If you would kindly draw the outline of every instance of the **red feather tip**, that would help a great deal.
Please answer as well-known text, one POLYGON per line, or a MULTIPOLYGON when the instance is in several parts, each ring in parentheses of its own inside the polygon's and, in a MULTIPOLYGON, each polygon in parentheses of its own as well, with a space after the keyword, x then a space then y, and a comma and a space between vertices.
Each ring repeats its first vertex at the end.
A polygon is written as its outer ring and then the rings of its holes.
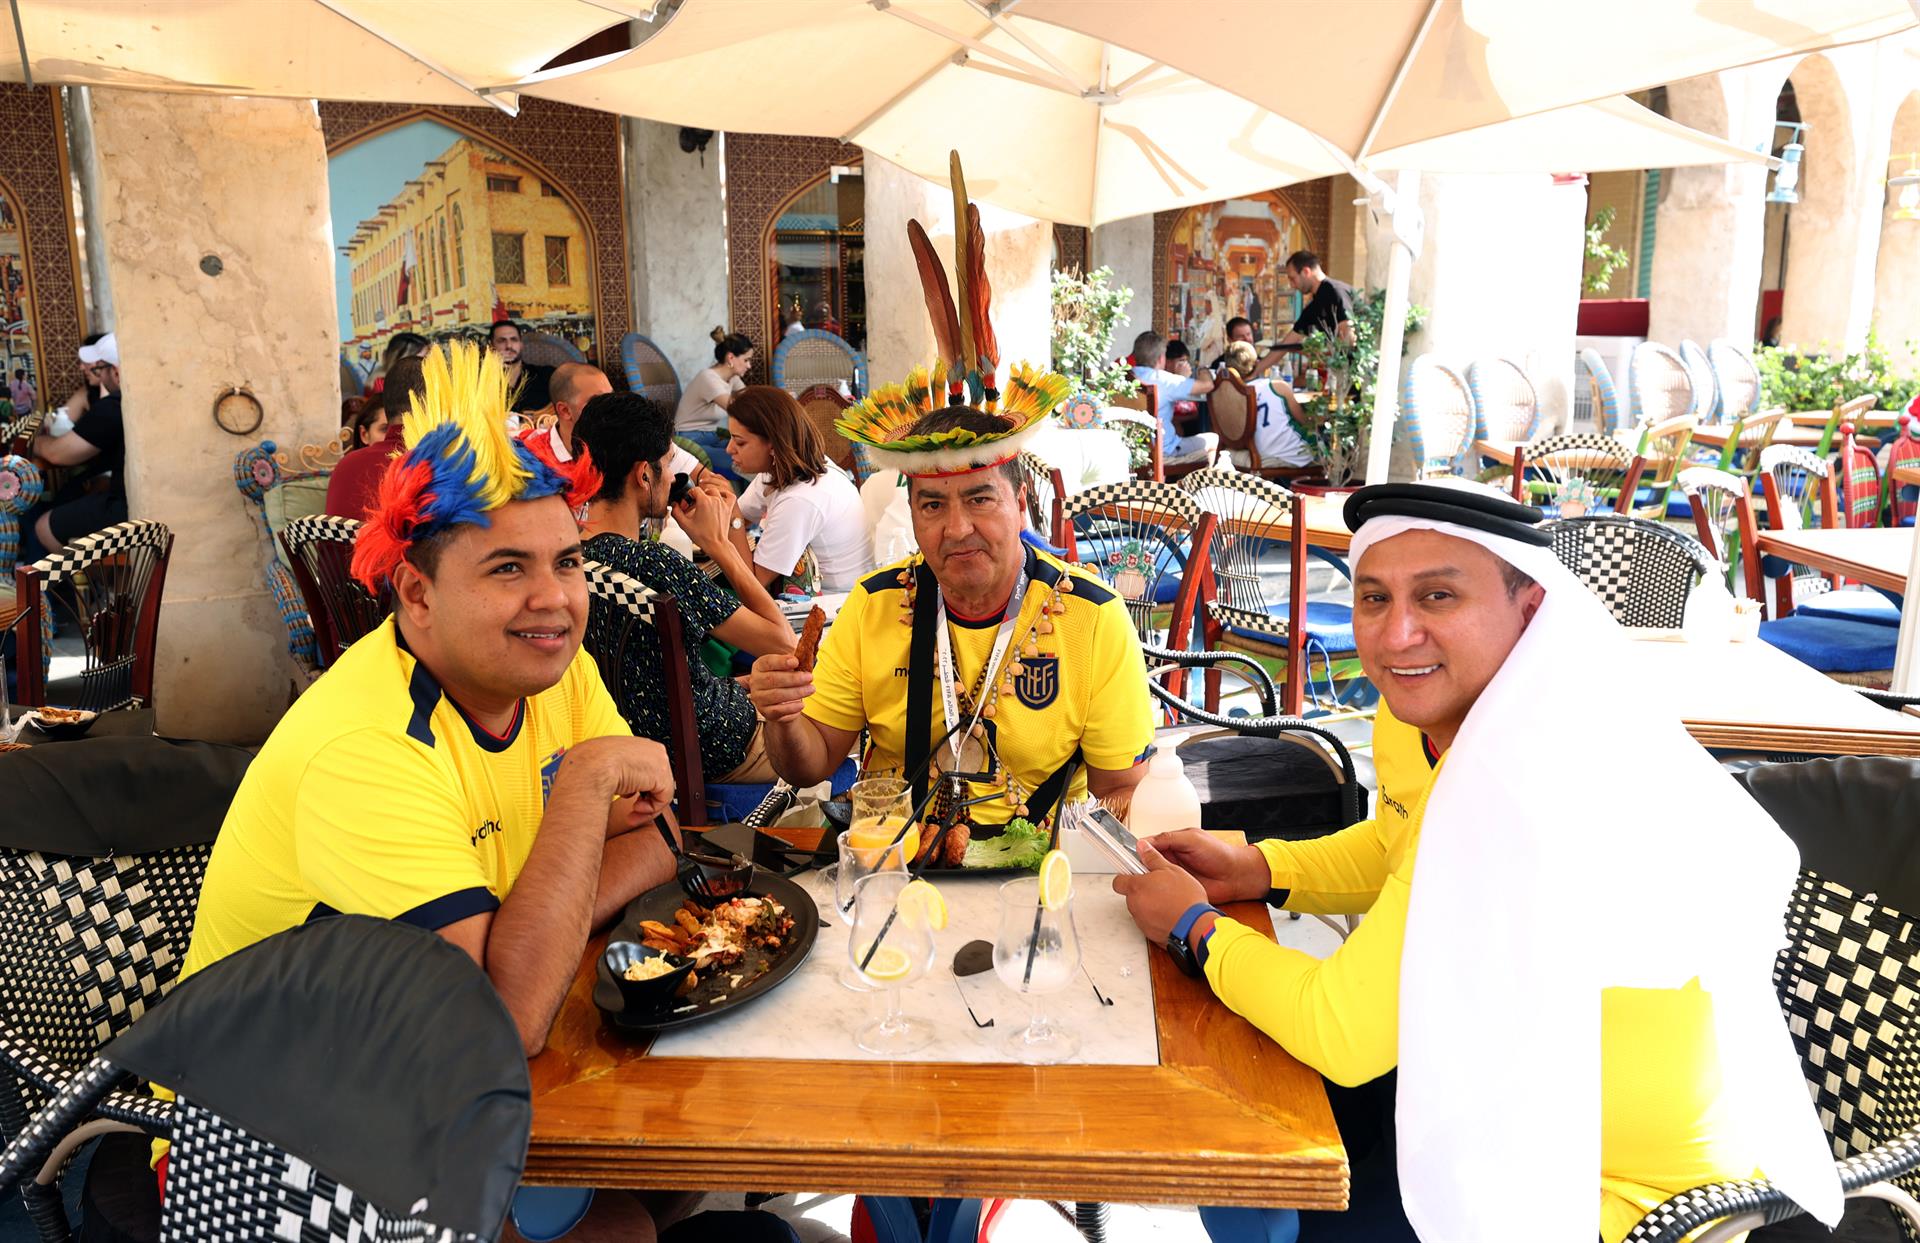
POLYGON ((578 509, 598 494, 603 480, 584 445, 572 460, 563 462, 558 457, 553 444, 552 434, 543 429, 530 429, 519 435, 519 442, 546 466, 569 483, 565 498, 570 509, 578 509))

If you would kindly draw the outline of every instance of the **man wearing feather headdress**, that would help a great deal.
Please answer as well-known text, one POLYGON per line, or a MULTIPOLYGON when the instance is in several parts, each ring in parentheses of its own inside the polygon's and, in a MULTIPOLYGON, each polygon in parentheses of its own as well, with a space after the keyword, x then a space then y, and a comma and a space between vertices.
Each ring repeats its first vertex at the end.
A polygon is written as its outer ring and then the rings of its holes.
MULTIPOLYGON (((870 771, 901 770, 921 796, 932 768, 974 774, 969 821, 993 832, 1013 817, 1042 823, 1065 797, 1125 798, 1138 781, 1154 728, 1143 658, 1124 601, 1093 577, 1023 542, 1027 493, 1017 460, 1021 447, 1067 395, 1068 381, 1017 363, 1008 368, 1002 391, 978 208, 968 203, 956 156, 952 172, 956 205, 957 291, 953 292, 918 220, 908 226, 941 356, 931 369, 916 369, 904 384, 882 388, 841 417, 839 428, 878 464, 906 474, 919 555, 869 575, 849 597, 808 672, 790 655, 761 657, 751 677, 751 696, 766 722, 767 749, 777 771, 796 786, 821 782, 841 763, 864 728, 870 740, 862 766, 870 771)), ((950 865, 965 848, 964 834, 947 839, 950 865)))

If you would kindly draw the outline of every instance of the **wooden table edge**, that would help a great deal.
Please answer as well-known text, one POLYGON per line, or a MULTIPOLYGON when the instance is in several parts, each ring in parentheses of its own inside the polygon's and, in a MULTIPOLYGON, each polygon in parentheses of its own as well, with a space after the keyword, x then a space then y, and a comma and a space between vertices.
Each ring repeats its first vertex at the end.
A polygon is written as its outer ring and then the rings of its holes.
POLYGON ((1844 556, 1818 549, 1812 549, 1793 543, 1793 532, 1762 532, 1757 540, 1758 552, 1769 555, 1895 592, 1904 592, 1905 580, 1903 575, 1888 573, 1879 567, 1854 561, 1844 556))

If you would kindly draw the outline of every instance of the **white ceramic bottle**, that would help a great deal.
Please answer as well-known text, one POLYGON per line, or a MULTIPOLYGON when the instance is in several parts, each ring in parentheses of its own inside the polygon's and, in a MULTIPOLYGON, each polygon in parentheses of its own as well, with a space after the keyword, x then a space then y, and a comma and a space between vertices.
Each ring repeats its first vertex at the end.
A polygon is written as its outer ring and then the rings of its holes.
POLYGON ((1195 788, 1184 772, 1184 765, 1173 746, 1161 746, 1149 761, 1147 774, 1134 791, 1128 813, 1128 828, 1137 838, 1187 828, 1199 827, 1201 807, 1195 788))

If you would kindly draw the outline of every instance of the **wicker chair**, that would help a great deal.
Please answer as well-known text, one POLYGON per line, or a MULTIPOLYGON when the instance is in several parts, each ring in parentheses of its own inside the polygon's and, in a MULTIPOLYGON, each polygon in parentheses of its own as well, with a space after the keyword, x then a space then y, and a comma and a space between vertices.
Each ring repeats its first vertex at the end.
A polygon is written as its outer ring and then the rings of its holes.
POLYGON ((1673 490, 1679 472, 1689 464, 1687 456, 1696 422, 1689 416, 1682 416, 1643 429, 1635 454, 1641 469, 1628 488, 1630 499, 1625 511, 1632 516, 1654 520, 1685 519, 1689 513, 1684 499, 1674 497, 1673 490))
POLYGON ((1696 403, 1694 384, 1686 363, 1671 350, 1654 342, 1642 342, 1634 347, 1631 358, 1630 388, 1631 392, 1630 413, 1635 427, 1663 423, 1674 418, 1694 414, 1696 403))
POLYGON ((1688 506, 1699 541, 1724 568, 1724 580, 1731 591, 1744 580, 1737 567, 1742 547, 1738 510, 1740 499, 1748 493, 1745 481, 1713 467, 1695 466, 1682 469, 1677 477, 1677 484, 1688 506))
POLYGON ((464 952, 428 930, 363 916, 338 916, 302 925, 239 951, 198 973, 73 1077, 0 1159, 0 1186, 10 1185, 40 1166, 64 1134, 107 1100, 112 1086, 128 1073, 165 1085, 179 1095, 169 1121, 151 1129, 171 1140, 159 1228, 162 1239, 233 1240, 299 1239, 304 1243, 480 1243, 499 1238, 524 1164, 532 1113, 527 1065, 514 1023, 485 975, 464 952))
MULTIPOLYGON (((1843 525, 1831 461, 1798 446, 1772 445, 1762 453, 1762 483, 1765 500, 1765 530, 1833 529, 1843 525)), ((1843 581, 1813 568, 1766 557, 1759 562, 1762 575, 1775 581, 1775 618, 1785 618, 1795 614, 1851 621, 1873 621, 1886 626, 1898 626, 1900 610, 1878 592, 1870 589, 1838 590, 1843 581)))
POLYGON ((797 396, 816 385, 824 385, 837 390, 839 384, 845 383, 855 398, 867 392, 867 367, 865 357, 837 334, 819 329, 808 329, 783 338, 774 351, 771 369, 772 384, 797 396))
POLYGON ((1691 412, 1698 423, 1720 422, 1720 396, 1716 377, 1707 352, 1691 339, 1683 339, 1680 345, 1679 354, 1693 388, 1693 408, 1691 412))
MULTIPOLYGON (((1303 538, 1287 539, 1304 525, 1304 499, 1277 483, 1230 471, 1206 470, 1186 477, 1180 484, 1202 511, 1217 520, 1207 550, 1206 584, 1201 591, 1205 648, 1237 651, 1283 662, 1283 712, 1294 717, 1303 713, 1316 659, 1329 691, 1324 705, 1316 689, 1316 705, 1339 706, 1334 662, 1352 659, 1354 649, 1352 605, 1329 600, 1308 600, 1307 559, 1311 551, 1303 538), (1271 586, 1262 564, 1275 556, 1285 556, 1289 583, 1284 598, 1271 586)), ((1207 677, 1208 708, 1218 708, 1218 677, 1207 677)), ((1345 564, 1333 559, 1333 564, 1344 573, 1345 564)))
POLYGON ((836 422, 852 403, 833 387, 817 384, 808 388, 797 396, 798 403, 811 421, 829 459, 853 475, 857 482, 864 482, 865 473, 855 453, 855 445, 839 433, 836 422))
POLYGON ((1920 465, 1920 421, 1901 426, 1885 450, 1882 462, 1884 494, 1879 507, 1887 514, 1886 523, 1891 526, 1912 526, 1916 520, 1916 512, 1920 510, 1920 488, 1896 480, 1893 473, 1895 467, 1920 465))
POLYGON ((1602 434, 1615 434, 1625 429, 1629 424, 1608 365, 1596 349, 1586 348, 1579 351, 1576 357, 1577 383, 1583 378, 1588 387, 1594 423, 1594 430, 1602 434))
POLYGON ((619 352, 629 389, 644 396, 671 417, 677 409, 682 392, 681 382, 674 367, 663 351, 649 338, 637 332, 630 332, 621 339, 619 352))
POLYGON ((1528 500, 1552 513, 1575 507, 1582 513, 1609 509, 1621 512, 1632 499, 1630 477, 1634 472, 1634 455, 1614 437, 1587 432, 1546 437, 1515 451, 1514 469, 1520 473, 1528 500))
POLYGON ((1758 410, 1761 393, 1760 376, 1746 349, 1724 340, 1716 340, 1709 345, 1708 356, 1718 395, 1718 417, 1722 422, 1743 418, 1758 410))
MULTIPOLYGON (((1850 685, 1883 688, 1889 684, 1896 652, 1898 628, 1870 615, 1884 609, 1877 596, 1866 593, 1843 593, 1853 598, 1795 612, 1790 588, 1776 596, 1777 608, 1782 596, 1789 611, 1759 625, 1759 638, 1834 679, 1850 685)), ((1745 594, 1755 600, 1765 600, 1765 578, 1792 577, 1793 565, 1777 558, 1748 555, 1743 562, 1745 594)), ((1733 503, 1741 544, 1748 549, 1758 549, 1759 528, 1752 496, 1743 488, 1733 503)), ((1769 522, 1780 507, 1769 497, 1769 522)), ((1815 586, 1810 577, 1804 588, 1812 592, 1815 586)))
POLYGON ((1202 510, 1186 492, 1171 484, 1135 480, 1096 486, 1064 500, 1063 515, 1074 555, 1122 598, 1142 642, 1177 649, 1187 647, 1203 579, 1193 562, 1205 554, 1202 510))
POLYGON ((1693 539, 1658 523, 1613 514, 1559 519, 1544 524, 1556 556, 1594 593, 1622 626, 1678 630, 1684 622, 1686 602, 1696 584, 1713 569, 1713 561, 1703 547, 1693 539))
MULTIPOLYGON (((34 815, 8 817, 0 834, 0 1067, 0 1129, 11 1142, 68 1078, 166 995, 178 974, 192 934, 200 886, 215 837, 252 755, 242 748, 206 743, 178 743, 147 737, 86 739, 0 759, 0 802, 35 806, 34 815), (136 815, 137 805, 166 808, 165 816, 136 815)), ((69 1231, 57 1181, 25 1184, 23 1199, 43 1241, 66 1241, 69 1231)), ((142 1093, 112 1091, 94 1112, 135 1126, 164 1125, 171 1107, 142 1093)))
POLYGON ((1063 507, 1067 492, 1062 471, 1048 464, 1031 451, 1021 451, 1018 460, 1026 483, 1028 503, 1028 521, 1031 529, 1052 547, 1064 550, 1068 548, 1063 507))
POLYGON ((1790 415, 1782 410, 1770 413, 1754 414, 1734 420, 1718 463, 1719 468, 1751 481, 1758 476, 1765 451, 1780 430, 1791 427, 1790 415))
POLYGON ((48 657, 44 646, 53 609, 66 607, 67 596, 56 589, 65 586, 78 606, 73 617, 84 639, 85 661, 76 706, 93 712, 151 705, 161 600, 173 536, 164 524, 134 519, 82 536, 34 564, 14 569, 19 613, 14 628, 18 644, 19 701, 30 707, 46 706, 48 657))
POLYGON ((1467 382, 1453 369, 1439 362, 1433 355, 1422 355, 1410 365, 1402 391, 1401 416, 1396 425, 1396 434, 1402 431, 1413 455, 1416 479, 1456 474, 1472 445, 1476 423, 1475 406, 1467 382))
POLYGON ((1244 382, 1231 370, 1222 370, 1207 399, 1212 430, 1220 436, 1220 449, 1238 463, 1244 460, 1246 472, 1265 479, 1289 480, 1319 475, 1321 468, 1315 465, 1297 466, 1262 462, 1257 443, 1261 409, 1257 393, 1251 384, 1244 382))
MULTIPOLYGON (((21 547, 21 520, 43 495, 44 485, 40 471, 23 456, 0 456, 0 636, 10 629, 18 614, 18 606, 14 596, 14 574, 21 547)), ((43 635, 43 642, 51 643, 51 631, 43 635)))
POLYGON ((1156 482, 1166 482, 1166 466, 1163 453, 1162 433, 1158 417, 1158 385, 1140 382, 1134 394, 1114 398, 1105 415, 1107 424, 1119 432, 1128 445, 1130 454, 1137 461, 1144 459, 1133 471, 1136 478, 1156 482))
POLYGON ((1470 365, 1467 376, 1475 413, 1475 439, 1524 442, 1531 440, 1538 432, 1541 418, 1537 393, 1531 381, 1518 365, 1504 358, 1478 359, 1470 365))
POLYGON ((350 573, 354 543, 361 524, 356 520, 328 514, 296 519, 281 532, 281 543, 294 580, 313 624, 319 668, 329 668, 356 641, 380 625, 393 610, 390 590, 372 595, 350 573))
POLYGON ((297 465, 269 439, 239 453, 234 464, 235 486, 248 503, 248 513, 266 548, 264 576, 286 630, 288 651, 309 682, 324 666, 317 645, 312 620, 295 579, 283 555, 276 535, 292 520, 324 511, 326 481, 348 447, 351 431, 346 429, 326 444, 302 448, 297 465))
POLYGON ((1850 528, 1868 528, 1881 525, 1882 476, 1874 453, 1857 441, 1852 431, 1843 429, 1838 460, 1841 464, 1836 485, 1846 525, 1850 528))
MULTIPOLYGON (((1787 945, 1776 958, 1772 978, 1847 1195, 1893 1201, 1907 1238, 1920 1241, 1920 1211, 1910 1197, 1920 1192, 1920 1088, 1912 1055, 1915 1009, 1905 1000, 1920 991, 1920 890, 1910 866, 1910 827, 1920 819, 1920 762, 1886 757, 1851 757, 1756 765, 1734 774, 1796 845, 1802 868, 1786 913, 1787 945)), ((1694 1236, 1717 1239, 1801 1215, 1800 1208, 1764 1180, 1743 1180, 1690 1189, 1659 1204, 1626 1236, 1630 1243, 1677 1243, 1708 1223, 1721 1222, 1726 1232, 1694 1236)))

